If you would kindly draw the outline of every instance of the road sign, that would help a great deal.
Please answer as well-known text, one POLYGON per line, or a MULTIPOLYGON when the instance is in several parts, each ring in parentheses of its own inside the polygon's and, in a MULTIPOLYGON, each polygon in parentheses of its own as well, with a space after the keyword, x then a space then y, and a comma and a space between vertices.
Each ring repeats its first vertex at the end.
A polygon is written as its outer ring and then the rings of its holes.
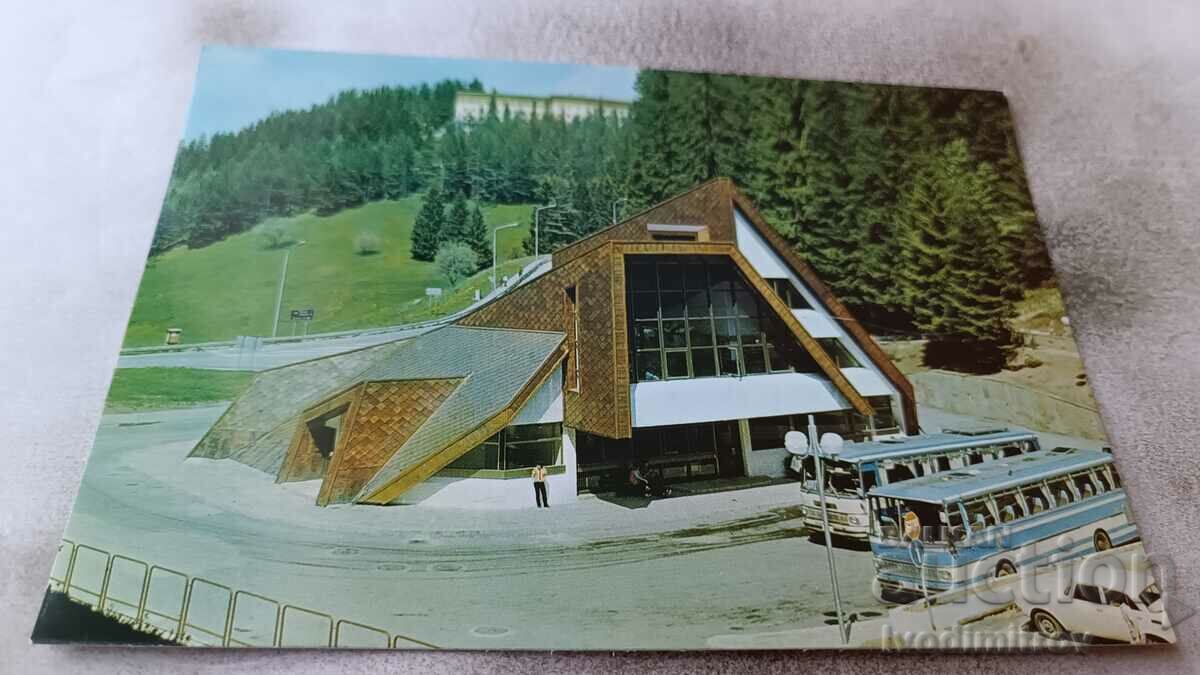
POLYGON ((291 320, 298 320, 309 321, 313 320, 315 314, 314 309, 308 308, 309 309, 291 310, 290 315, 291 320))

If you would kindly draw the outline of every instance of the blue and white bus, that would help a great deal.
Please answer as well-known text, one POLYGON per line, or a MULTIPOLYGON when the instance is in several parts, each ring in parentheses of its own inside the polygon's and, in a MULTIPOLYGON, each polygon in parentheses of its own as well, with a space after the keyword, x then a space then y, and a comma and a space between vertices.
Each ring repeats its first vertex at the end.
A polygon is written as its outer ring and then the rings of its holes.
POLYGON ((977 584, 989 578, 1078 557, 1133 541, 1139 536, 1110 453, 1096 450, 1057 448, 872 489, 869 494, 871 521, 870 543, 876 566, 876 594, 881 601, 891 602, 977 584), (922 589, 922 570, 912 560, 910 542, 920 539, 926 588, 922 589))
MULTIPOLYGON (((872 488, 1033 452, 1040 450, 1037 436, 1030 432, 995 429, 971 431, 944 430, 940 433, 848 444, 835 456, 823 455, 826 503, 830 528, 837 535, 866 542, 868 536, 869 522, 867 494, 872 488)), ((790 468, 802 481, 804 523, 808 528, 818 530, 822 527, 814 458, 809 456, 792 458, 790 468)))

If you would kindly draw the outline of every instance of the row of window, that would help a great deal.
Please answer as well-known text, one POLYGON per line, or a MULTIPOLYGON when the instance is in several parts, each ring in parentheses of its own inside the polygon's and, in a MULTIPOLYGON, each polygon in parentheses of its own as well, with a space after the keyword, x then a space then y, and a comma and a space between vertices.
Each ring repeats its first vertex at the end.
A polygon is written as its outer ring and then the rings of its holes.
MULTIPOLYGON (((627 258, 627 284, 629 291, 632 378, 634 382, 721 376, 739 376, 783 372, 819 372, 819 367, 807 352, 795 345, 787 331, 727 258, 638 256, 627 258)), ((818 341, 839 367, 854 367, 860 365, 837 338, 825 338, 818 341)), ((772 279, 772 288, 791 306, 809 307, 787 279, 772 279)))
MULTIPOLYGON (((635 428, 631 439, 614 439, 577 432, 576 445, 579 465, 617 463, 675 455, 714 453, 741 448, 737 421, 730 421, 635 428)), ((791 430, 806 431, 808 422, 807 415, 787 415, 748 419, 752 450, 782 449, 784 435, 791 430)), ((865 440, 869 435, 868 419, 853 411, 833 411, 813 414, 819 433, 836 432, 850 442, 865 440)), ((876 429, 895 424, 889 396, 867 398, 876 411, 876 429)))
MULTIPOLYGON (((1048 508, 1061 507, 1120 487, 1120 479, 1112 465, 1077 472, 1051 480, 1034 482, 1016 489, 967 501, 963 505, 967 518, 973 529, 1009 522, 1038 513, 1048 508)), ((955 509, 950 510, 950 526, 961 525, 961 519, 955 509)))
POLYGON ((718 422, 634 428, 632 439, 613 439, 577 431, 576 440, 577 457, 579 465, 604 464, 618 464, 679 455, 708 454, 717 454, 723 451, 740 448, 740 441, 737 421, 720 421, 718 422))
POLYGON ((920 457, 903 460, 889 461, 885 469, 888 484, 920 477, 931 474, 983 463, 989 461, 1020 455, 1039 450, 1039 446, 1032 441, 1020 441, 1013 443, 978 447, 966 449, 961 448, 938 454, 924 455, 920 457))
POLYGON ((538 465, 551 466, 561 462, 562 423, 548 423, 546 424, 518 425, 505 428, 448 465, 450 469, 483 470, 502 470, 531 468, 538 465))
MULTIPOLYGON (((808 427, 808 414, 778 416, 749 419, 751 450, 782 449, 784 435, 790 430, 806 431, 808 427)), ((867 418, 850 409, 812 414, 819 433, 833 432, 842 436, 845 440, 857 442, 868 439, 870 432, 870 426, 867 418)), ((875 396, 866 398, 875 410, 875 428, 877 432, 894 430, 897 425, 892 409, 890 396, 875 396)))

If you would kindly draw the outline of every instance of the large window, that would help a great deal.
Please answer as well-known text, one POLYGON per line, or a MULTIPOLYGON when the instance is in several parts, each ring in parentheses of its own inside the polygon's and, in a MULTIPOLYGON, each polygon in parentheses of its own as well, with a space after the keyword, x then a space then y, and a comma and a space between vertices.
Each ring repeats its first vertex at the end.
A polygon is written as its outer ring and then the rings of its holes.
POLYGON ((866 398, 867 402, 871 405, 875 412, 874 421, 875 429, 877 433, 889 433, 899 431, 899 426, 892 407, 892 399, 888 396, 871 396, 866 398))
MULTIPOLYGON (((808 414, 796 414, 779 416, 755 418, 748 420, 752 450, 768 450, 784 448, 784 436, 790 429, 807 433, 808 421, 808 414)), ((850 410, 817 413, 813 415, 819 436, 828 432, 837 433, 847 441, 856 442, 869 440, 870 432, 866 418, 850 410)), ((874 397, 867 399, 872 401, 874 397)))
POLYGON ((738 376, 790 371, 819 372, 810 356, 789 339, 787 331, 753 290, 728 258, 720 256, 626 256, 632 378, 636 382, 719 376, 738 376))
POLYGON ((558 464, 561 450, 562 429, 560 423, 508 426, 447 466, 452 469, 485 470, 504 470, 530 468, 537 465, 550 466, 558 464))
POLYGON ((785 303, 790 309, 811 309, 809 304, 797 288, 793 285, 789 279, 783 278, 768 278, 766 280, 771 286, 774 291, 785 303))
POLYGON ((859 363, 838 338, 818 338, 817 341, 839 368, 860 367, 859 363))

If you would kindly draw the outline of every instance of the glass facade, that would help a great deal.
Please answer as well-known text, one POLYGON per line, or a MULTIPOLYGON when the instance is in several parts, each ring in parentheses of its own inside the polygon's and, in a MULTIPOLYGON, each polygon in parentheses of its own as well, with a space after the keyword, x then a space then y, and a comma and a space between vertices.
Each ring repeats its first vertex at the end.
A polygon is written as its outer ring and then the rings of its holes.
POLYGON ((626 257, 626 282, 628 297, 632 381, 639 382, 689 378, 750 375, 774 372, 820 372, 809 354, 798 346, 772 311, 757 295, 728 258, 723 256, 655 256, 631 255, 626 257))
MULTIPOLYGON (((754 418, 749 420, 750 437, 752 450, 782 449, 784 436, 789 430, 807 431, 808 414, 797 414, 771 417, 754 418)), ((846 441, 857 442, 870 439, 870 428, 867 418, 851 410, 814 413, 814 420, 819 434, 831 432, 841 435, 846 441)), ((891 409, 890 396, 877 396, 866 398, 876 411, 875 420, 876 433, 889 433, 897 430, 894 416, 891 409)))
POLYGON ((861 365, 838 338, 818 338, 816 340, 826 352, 834 361, 838 368, 843 368, 858 367, 861 365))
POLYGON ((811 309, 811 307, 799 290, 793 285, 789 279, 783 278, 768 278, 766 280, 771 286, 774 291, 784 302, 790 309, 811 309))
POLYGON ((531 468, 538 465, 553 466, 560 462, 562 435, 562 423, 508 426, 447 466, 451 469, 484 470, 505 470, 531 468))
POLYGON ((579 484, 582 490, 616 489, 625 481, 629 467, 645 463, 649 469, 660 472, 664 480, 673 481, 743 475, 739 429, 736 420, 703 423, 634 428, 632 439, 612 439, 576 431, 576 448, 579 467, 579 484))

